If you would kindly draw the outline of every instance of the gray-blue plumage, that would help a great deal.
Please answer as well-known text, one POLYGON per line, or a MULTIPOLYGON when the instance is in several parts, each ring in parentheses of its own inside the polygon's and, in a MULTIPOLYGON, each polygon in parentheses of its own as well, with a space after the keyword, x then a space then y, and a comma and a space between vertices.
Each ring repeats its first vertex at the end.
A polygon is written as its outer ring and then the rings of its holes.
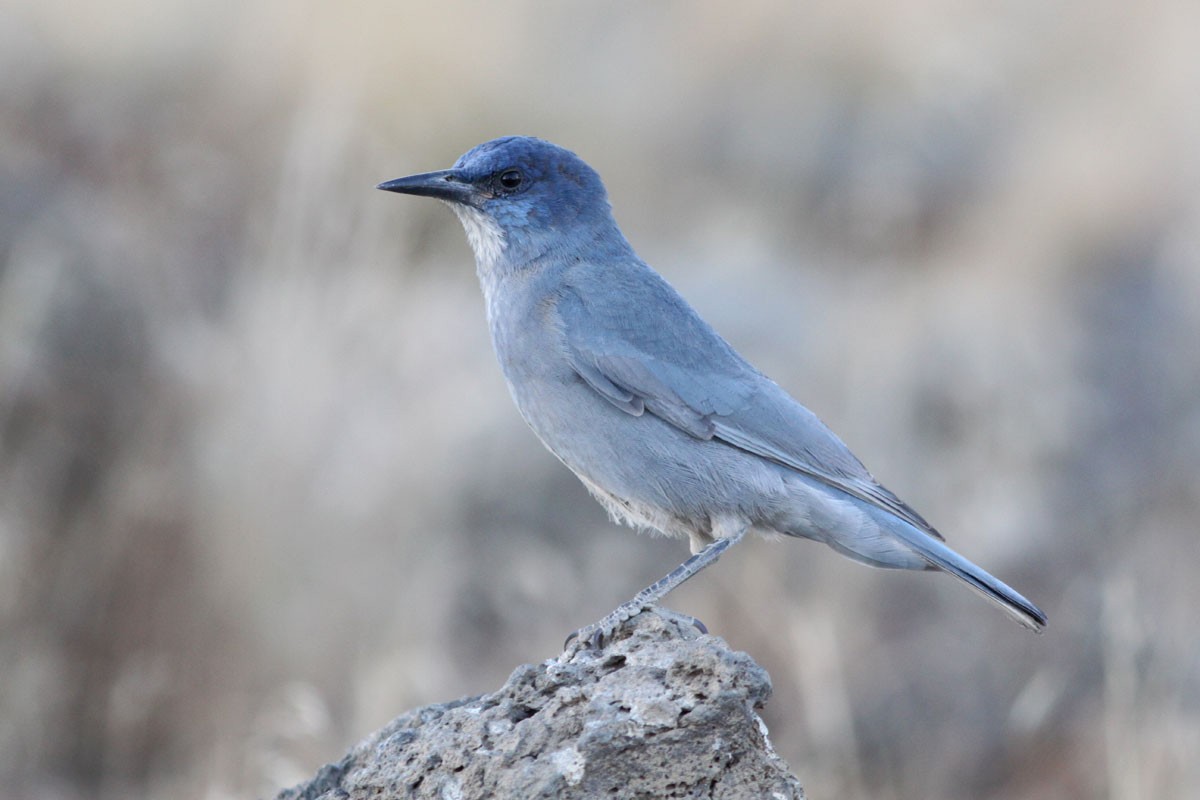
POLYGON ((519 411, 536 434, 619 520, 690 539, 693 559, 599 624, 609 629, 711 562, 748 530, 816 539, 864 563, 884 567, 946 570, 995 602, 1028 627, 1041 629, 1046 616, 1024 597, 946 547, 934 527, 876 480, 836 435, 813 414, 735 352, 665 280, 638 258, 614 221, 600 176, 573 153, 534 137, 507 137, 482 144, 463 155, 451 169, 386 182, 379 189, 444 199, 460 217, 474 251, 496 353, 519 411))

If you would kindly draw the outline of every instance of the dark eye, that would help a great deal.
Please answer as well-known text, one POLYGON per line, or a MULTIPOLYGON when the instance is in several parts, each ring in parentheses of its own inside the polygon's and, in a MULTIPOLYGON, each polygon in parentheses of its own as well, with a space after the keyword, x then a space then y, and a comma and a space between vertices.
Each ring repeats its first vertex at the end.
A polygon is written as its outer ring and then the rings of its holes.
POLYGON ((509 191, 517 189, 523 182, 523 175, 518 170, 510 169, 501 173, 498 180, 500 186, 509 191))

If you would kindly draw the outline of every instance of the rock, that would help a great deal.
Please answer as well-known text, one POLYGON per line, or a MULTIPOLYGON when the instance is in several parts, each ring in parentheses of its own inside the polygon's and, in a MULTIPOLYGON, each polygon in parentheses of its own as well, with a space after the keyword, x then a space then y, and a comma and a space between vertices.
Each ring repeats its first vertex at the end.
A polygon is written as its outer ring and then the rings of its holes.
POLYGON ((688 618, 658 608, 629 620, 601 650, 567 650, 559 658, 517 668, 503 687, 492 694, 424 707, 403 715, 361 743, 338 762, 324 766, 310 782, 280 793, 276 800, 339 800, 421 798, 468 800, 475 798, 804 798, 801 786, 772 748, 757 710, 762 708, 771 691, 769 675, 746 654, 731 651, 719 637, 699 633, 688 618))

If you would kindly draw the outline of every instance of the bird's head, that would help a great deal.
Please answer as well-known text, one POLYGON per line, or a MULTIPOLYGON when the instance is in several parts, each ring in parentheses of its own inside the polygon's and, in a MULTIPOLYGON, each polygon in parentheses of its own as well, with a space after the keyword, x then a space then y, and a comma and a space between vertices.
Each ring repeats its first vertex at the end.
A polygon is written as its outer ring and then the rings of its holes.
POLYGON ((500 138, 478 145, 460 157, 451 169, 414 175, 382 183, 378 189, 441 199, 452 207, 464 225, 481 271, 491 271, 498 266, 519 267, 558 251, 567 256, 573 248, 601 245, 628 247, 612 219, 606 192, 598 174, 574 153, 541 139, 517 136, 500 138))

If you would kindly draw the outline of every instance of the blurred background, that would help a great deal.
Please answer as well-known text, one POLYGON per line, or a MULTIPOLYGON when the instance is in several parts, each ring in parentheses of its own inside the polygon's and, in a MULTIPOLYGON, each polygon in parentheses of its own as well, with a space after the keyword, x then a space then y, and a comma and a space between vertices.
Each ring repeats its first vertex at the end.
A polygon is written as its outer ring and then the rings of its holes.
POLYGON ((378 181, 450 165, 468 147, 502 134, 537 134, 575 150, 602 174, 627 237, 737 348, 825 419, 884 482, 934 522, 957 548, 1041 604, 1052 622, 1035 637, 944 576, 869 571, 814 543, 749 540, 669 600, 769 668, 776 689, 765 717, 776 745, 813 798, 1191 798, 1200 795, 1200 536, 1200 5, 1191 2, 911 3, 389 3, 17 0, 0 11, 0 798, 224 798, 265 796, 302 779, 404 709, 496 689, 518 664, 556 656, 565 634, 599 617, 684 558, 687 546, 618 529, 521 423, 494 364, 469 249, 456 219, 439 204, 375 192, 378 181))

